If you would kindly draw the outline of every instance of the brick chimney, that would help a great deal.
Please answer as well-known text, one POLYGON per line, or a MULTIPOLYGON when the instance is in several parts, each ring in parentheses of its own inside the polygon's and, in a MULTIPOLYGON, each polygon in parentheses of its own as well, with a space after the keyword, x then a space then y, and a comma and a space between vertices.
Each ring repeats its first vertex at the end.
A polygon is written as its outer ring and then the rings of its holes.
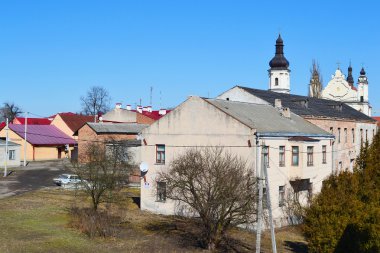
POLYGON ((142 109, 143 109, 141 105, 138 105, 136 109, 138 111, 136 112, 142 113, 142 109))
POLYGON ((147 106, 147 110, 148 112, 152 112, 152 106, 147 106))
POLYGON ((275 108, 280 109, 282 108, 282 103, 281 99, 275 99, 275 108))
POLYGON ((132 109, 131 106, 132 105, 127 105, 126 108, 126 110, 130 111, 132 109))
POLYGON ((118 102, 117 104, 116 102, 115 108, 117 109, 121 109, 122 103, 118 102))
POLYGON ((166 115, 167 112, 166 109, 160 109, 159 111, 159 115, 166 115))

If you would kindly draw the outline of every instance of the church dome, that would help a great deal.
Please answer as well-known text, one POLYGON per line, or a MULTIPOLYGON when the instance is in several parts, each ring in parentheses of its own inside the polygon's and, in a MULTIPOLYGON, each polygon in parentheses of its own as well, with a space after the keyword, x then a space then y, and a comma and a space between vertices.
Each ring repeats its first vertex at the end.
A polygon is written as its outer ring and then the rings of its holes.
POLYGON ((286 69, 289 67, 289 63, 287 59, 285 57, 283 52, 283 48, 284 46, 283 41, 281 37, 281 35, 279 35, 276 41, 276 51, 275 55, 269 63, 269 65, 271 68, 280 69, 286 69))
POLYGON ((362 76, 366 75, 366 73, 364 69, 364 68, 363 66, 360 72, 360 75, 364 75, 362 76))

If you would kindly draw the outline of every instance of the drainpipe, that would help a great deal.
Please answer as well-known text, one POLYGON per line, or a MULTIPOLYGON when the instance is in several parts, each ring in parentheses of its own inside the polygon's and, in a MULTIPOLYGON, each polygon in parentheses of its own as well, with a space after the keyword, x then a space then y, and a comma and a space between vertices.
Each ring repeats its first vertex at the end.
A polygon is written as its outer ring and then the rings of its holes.
POLYGON ((332 163, 331 167, 332 171, 333 174, 334 172, 334 165, 335 161, 334 160, 334 142, 336 141, 332 140, 332 146, 331 150, 332 148, 331 156, 332 162, 330 163, 332 163))

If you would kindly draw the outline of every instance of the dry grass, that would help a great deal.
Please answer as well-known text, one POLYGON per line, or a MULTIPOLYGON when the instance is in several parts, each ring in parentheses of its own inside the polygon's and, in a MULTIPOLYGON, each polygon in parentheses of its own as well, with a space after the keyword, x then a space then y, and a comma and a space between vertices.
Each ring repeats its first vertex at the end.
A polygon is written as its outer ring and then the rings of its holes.
MULTIPOLYGON (((183 218, 163 216, 140 211, 134 201, 133 197, 138 196, 138 189, 122 193, 121 204, 103 205, 102 208, 107 208, 122 218, 118 228, 119 233, 115 237, 109 238, 95 238, 91 239, 83 233, 69 227, 69 211, 73 206, 82 207, 88 207, 88 201, 84 195, 69 191, 65 191, 55 188, 31 192, 21 195, 0 200, 0 252, 105 252, 155 252, 159 253, 170 252, 208 252, 200 248, 196 235, 198 231, 197 225, 183 218)), ((287 228, 276 231, 278 252, 306 252, 304 240, 296 228, 287 228)), ((235 228, 229 235, 230 240, 224 244, 221 252, 254 252, 255 237, 252 233, 235 228)), ((270 252, 270 237, 267 233, 263 235, 263 252, 270 252)))

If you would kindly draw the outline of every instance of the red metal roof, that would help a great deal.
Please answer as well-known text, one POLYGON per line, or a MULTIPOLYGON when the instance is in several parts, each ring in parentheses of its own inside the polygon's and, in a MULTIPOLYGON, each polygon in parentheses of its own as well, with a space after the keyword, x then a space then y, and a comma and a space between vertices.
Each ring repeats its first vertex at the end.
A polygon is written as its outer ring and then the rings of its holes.
MULTIPOLYGON (((50 125, 51 121, 50 119, 46 118, 27 118, 27 124, 30 125, 50 125)), ((21 117, 16 117, 13 122, 15 124, 19 124, 14 122, 20 122, 18 123, 24 125, 25 123, 25 118, 21 117)))
POLYGON ((56 114, 59 115, 66 124, 74 133, 86 123, 89 122, 93 122, 94 120, 94 116, 91 116, 76 114, 69 112, 67 113, 60 113, 56 114))
MULTIPOLYGON (((76 141, 72 138, 61 131, 56 127, 52 125, 28 125, 27 128, 27 140, 30 144, 35 145, 59 145, 72 144, 70 145, 76 144, 76 141)), ((24 138, 25 129, 25 125, 14 124, 10 124, 9 127, 10 129, 21 137, 24 138)))
MULTIPOLYGON (((146 111, 142 111, 142 113, 141 114, 155 120, 161 119, 160 118, 165 115, 160 115, 158 110, 150 112, 146 111)), ((137 110, 131 110, 131 111, 139 113, 137 110)), ((166 110, 166 114, 170 112, 170 110, 166 110)))
POLYGON ((375 119, 377 122, 377 124, 380 128, 380 116, 375 116, 371 118, 375 119))

